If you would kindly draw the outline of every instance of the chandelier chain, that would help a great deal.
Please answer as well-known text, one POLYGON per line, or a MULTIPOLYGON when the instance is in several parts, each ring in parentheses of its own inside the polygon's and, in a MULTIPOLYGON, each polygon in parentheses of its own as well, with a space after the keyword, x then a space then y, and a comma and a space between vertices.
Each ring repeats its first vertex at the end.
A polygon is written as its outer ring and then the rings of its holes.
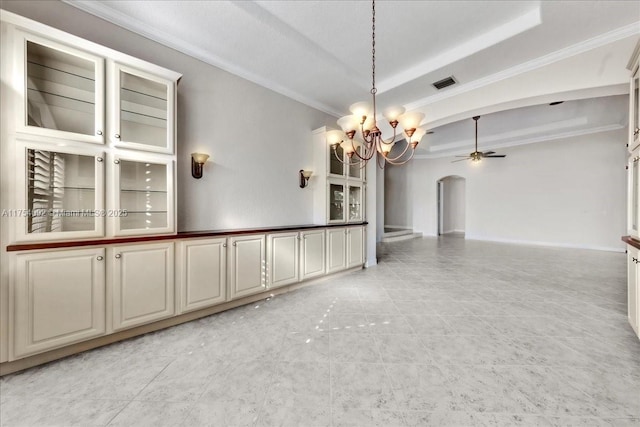
POLYGON ((371 92, 374 96, 377 91, 376 87, 375 72, 376 65, 375 64, 375 58, 376 60, 375 53, 376 55, 375 42, 375 0, 372 3, 372 87, 371 92))

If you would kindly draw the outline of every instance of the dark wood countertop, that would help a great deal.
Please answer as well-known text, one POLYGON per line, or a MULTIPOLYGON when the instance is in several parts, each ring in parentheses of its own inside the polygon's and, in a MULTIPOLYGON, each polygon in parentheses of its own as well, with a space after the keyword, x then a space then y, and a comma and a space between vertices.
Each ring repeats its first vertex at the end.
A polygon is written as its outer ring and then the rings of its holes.
POLYGON ((36 243, 15 244, 7 246, 7 252, 45 249, 66 248, 90 246, 147 242, 213 237, 219 237, 235 235, 257 234, 327 228, 340 227, 347 227, 367 225, 368 221, 358 223, 320 225, 312 224, 255 228, 218 230, 186 231, 175 234, 163 235, 155 235, 97 239, 73 241, 42 242, 36 243))
POLYGON ((638 249, 640 249, 640 241, 639 241, 635 239, 630 236, 623 236, 622 235, 621 240, 629 245, 634 247, 638 249))

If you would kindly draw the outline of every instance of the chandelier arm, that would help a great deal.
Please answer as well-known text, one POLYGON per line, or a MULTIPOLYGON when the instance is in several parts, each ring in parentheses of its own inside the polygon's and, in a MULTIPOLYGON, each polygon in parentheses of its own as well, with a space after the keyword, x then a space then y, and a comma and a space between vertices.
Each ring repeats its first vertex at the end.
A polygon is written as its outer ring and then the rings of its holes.
POLYGON ((415 150, 412 150, 411 155, 405 160, 401 162, 398 162, 394 161, 398 158, 389 160, 390 159, 386 159, 388 163, 397 166, 403 165, 410 161, 414 156, 415 152, 415 150))
POLYGON ((396 142, 396 138, 399 134, 398 135, 397 130, 394 126, 393 131, 393 135, 392 139, 388 141, 388 142, 383 139, 381 135, 380 136, 379 141, 383 144, 388 145, 393 144, 396 142))
POLYGON ((395 157, 389 158, 390 157, 385 157, 386 160, 390 162, 396 161, 397 160, 403 157, 409 148, 411 143, 407 142, 403 151, 401 154, 395 157))
POLYGON ((351 166, 352 165, 354 165, 362 163, 363 161, 362 159, 354 162, 346 162, 341 159, 337 155, 337 150, 335 149, 333 149, 334 154, 335 158, 343 164, 351 166))
POLYGON ((368 161, 372 158, 375 153, 375 137, 372 137, 370 142, 365 137, 365 154, 361 155, 362 154, 359 154, 354 145, 353 138, 351 141, 354 154, 362 161, 368 161))

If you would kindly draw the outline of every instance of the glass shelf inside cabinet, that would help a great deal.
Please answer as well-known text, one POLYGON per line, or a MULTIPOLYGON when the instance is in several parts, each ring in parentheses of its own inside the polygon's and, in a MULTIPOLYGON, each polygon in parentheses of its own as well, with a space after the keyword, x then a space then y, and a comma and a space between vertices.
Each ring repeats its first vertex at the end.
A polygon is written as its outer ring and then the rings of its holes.
POLYGON ((344 186, 339 184, 330 184, 329 193, 329 220, 333 221, 340 220, 344 220, 344 186))
POLYGON ((27 45, 26 84, 27 88, 26 100, 27 104, 27 126, 31 126, 65 131, 88 135, 93 135, 95 126, 96 103, 95 82, 96 76, 95 63, 91 61, 29 41, 27 45))
POLYGON ((28 176, 27 187, 28 215, 27 224, 27 233, 67 232, 72 231, 87 231, 95 229, 95 179, 96 175, 95 158, 91 156, 60 153, 42 150, 27 149, 27 170, 28 176))
POLYGON ((339 159, 344 159, 344 151, 341 145, 338 145, 335 151, 329 147, 328 152, 330 157, 329 160, 329 173, 335 175, 344 175, 344 165, 339 159))
POLYGON ((164 228, 168 227, 168 205, 167 168, 165 164, 160 164, 122 160, 120 164, 120 226, 121 230, 164 228))
MULTIPOLYGON (((357 162, 358 158, 355 154, 350 161, 355 162, 357 163, 351 164, 348 167, 348 176, 352 178, 355 178, 360 179, 362 176, 362 169, 364 165, 364 163, 357 162)), ((361 147, 357 145, 356 150, 358 154, 361 154, 361 147)))
POLYGON ((358 186, 349 186, 349 220, 357 220, 362 218, 361 211, 362 188, 358 186))
POLYGON ((122 141, 132 142, 157 147, 164 147, 167 143, 167 109, 168 89, 167 85, 146 79, 120 70, 120 137, 122 141))

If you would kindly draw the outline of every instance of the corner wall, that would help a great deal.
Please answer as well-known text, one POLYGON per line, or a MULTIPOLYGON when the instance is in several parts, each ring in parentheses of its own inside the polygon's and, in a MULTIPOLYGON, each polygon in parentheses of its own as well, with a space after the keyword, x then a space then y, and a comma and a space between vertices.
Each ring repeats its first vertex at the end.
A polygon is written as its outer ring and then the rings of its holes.
POLYGON ((466 178, 466 238, 471 239, 623 251, 624 245, 619 238, 626 233, 626 164, 627 152, 625 146, 627 133, 624 129, 503 149, 499 153, 509 155, 504 159, 486 159, 479 163, 466 162, 452 163, 450 158, 415 160, 406 178, 414 184, 409 198, 410 204, 405 208, 412 211, 414 231, 433 236, 437 235, 437 180, 445 176, 456 175, 466 178))

